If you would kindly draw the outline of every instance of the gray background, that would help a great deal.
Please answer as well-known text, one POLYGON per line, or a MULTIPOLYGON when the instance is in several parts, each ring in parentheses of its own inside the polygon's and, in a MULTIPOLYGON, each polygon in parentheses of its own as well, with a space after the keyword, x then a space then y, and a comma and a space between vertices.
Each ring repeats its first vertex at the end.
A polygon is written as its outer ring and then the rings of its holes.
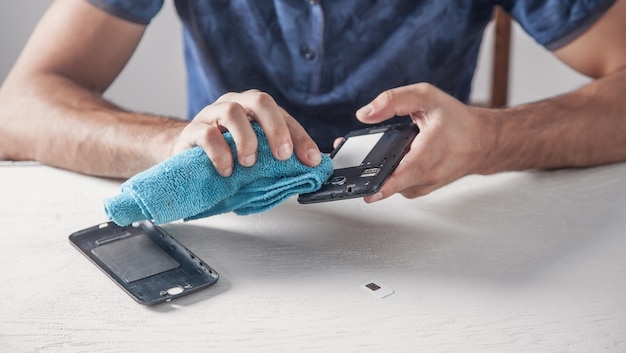
MULTIPOLYGON (((182 49, 181 30, 172 1, 166 1, 164 8, 153 21, 131 61, 106 94, 108 98, 130 109, 167 115, 184 117, 186 108, 185 75, 182 49)), ((510 101, 513 105, 543 98, 547 96, 564 92, 588 82, 587 79, 564 66, 548 52, 538 46, 522 32, 518 26, 514 26, 511 76, 510 101)), ((50 0, 36 0, 20 1, 0 0, 0 82, 4 80, 37 22, 51 2, 50 0)), ((489 45, 483 45, 478 70, 473 85, 472 100, 476 102, 486 101, 489 94, 489 70, 491 49, 489 45)), ((486 44, 493 36, 489 30, 485 35, 486 44)))

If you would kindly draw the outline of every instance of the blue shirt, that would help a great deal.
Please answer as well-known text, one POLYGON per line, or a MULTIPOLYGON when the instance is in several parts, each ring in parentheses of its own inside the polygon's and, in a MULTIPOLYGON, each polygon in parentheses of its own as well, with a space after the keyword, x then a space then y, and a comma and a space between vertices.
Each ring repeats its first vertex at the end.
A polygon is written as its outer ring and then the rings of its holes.
MULTIPOLYGON (((614 0, 387 0, 175 0, 176 9, 183 23, 186 66, 188 75, 189 119, 227 91, 242 91, 253 88, 267 92, 303 125, 324 151, 329 151, 334 138, 361 127, 353 113, 386 89, 421 82, 429 82, 462 101, 467 102, 483 32, 492 17, 494 5, 499 4, 540 44, 551 50, 566 44, 587 29, 613 4, 614 0)), ((94 5, 114 15, 136 23, 148 24, 163 6, 163 0, 88 0, 94 5)))

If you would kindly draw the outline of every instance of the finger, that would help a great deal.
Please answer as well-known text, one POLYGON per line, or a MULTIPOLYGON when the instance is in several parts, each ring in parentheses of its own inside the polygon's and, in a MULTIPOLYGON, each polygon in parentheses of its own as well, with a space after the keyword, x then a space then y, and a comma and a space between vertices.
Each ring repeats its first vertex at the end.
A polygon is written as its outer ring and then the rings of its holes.
POLYGON ((202 147, 205 152, 219 174, 226 177, 232 175, 233 165, 233 159, 231 150, 223 138, 221 129, 215 124, 207 124, 196 117, 182 130, 174 148, 174 153, 176 154, 193 147, 198 146, 202 147))
POLYGON ((419 186, 413 186, 403 190, 399 192, 402 196, 409 199, 413 199, 419 197, 424 196, 429 194, 435 190, 441 187, 440 185, 421 185, 419 186))
POLYGON ((218 121, 220 125, 225 127, 230 133, 235 144, 237 153, 237 160, 242 166, 249 167, 256 163, 258 156, 258 142, 257 137, 251 125, 246 109, 240 104, 232 102, 221 103, 216 106, 218 108, 223 108, 224 112, 220 116, 218 121))
POLYGON ((288 124, 287 126, 286 117, 287 113, 281 108, 277 104, 269 94, 255 90, 250 90, 240 94, 234 99, 246 109, 246 113, 260 124, 267 138, 271 150, 274 156, 280 160, 286 160, 293 154, 294 145, 288 124))
POLYGON ((370 203, 376 202, 387 198, 400 191, 405 189, 410 186, 411 182, 408 182, 408 178, 403 174, 401 170, 396 169, 392 175, 388 178, 382 186, 375 194, 363 198, 365 202, 370 203))
POLYGON ((429 109, 423 104, 429 104, 436 89, 432 85, 425 83, 420 83, 411 85, 399 87, 385 91, 378 95, 375 99, 365 106, 359 109, 356 113, 357 119, 362 122, 371 124, 381 122, 395 116, 404 116, 429 109))
POLYGON ((310 167, 314 167, 320 164, 322 160, 321 152, 318 146, 299 123, 285 112, 286 116, 285 120, 288 126, 292 139, 294 142, 294 149, 296 156, 300 162, 310 167))
POLYGON ((368 203, 373 203, 387 198, 397 193, 401 194, 403 197, 411 199, 419 197, 424 196, 435 190, 441 186, 430 184, 426 184, 424 185, 414 185, 407 188, 395 191, 389 186, 381 188, 376 194, 365 197, 364 201, 368 203))
POLYGON ((336 148, 343 142, 344 138, 345 137, 339 137, 335 139, 333 143, 333 148, 336 148))
POLYGON ((421 164, 416 163, 415 159, 419 156, 417 143, 414 142, 411 147, 413 151, 409 151, 405 156, 389 178, 385 182, 376 194, 366 197, 365 201, 369 203, 375 202, 389 197, 394 194, 408 189, 412 187, 421 187, 430 186, 430 182, 426 181, 422 181, 422 179, 425 174, 420 168, 421 164))
POLYGON ((250 124, 246 111, 240 104, 231 102, 220 102, 204 108, 194 119, 194 123, 203 124, 206 128, 213 127, 207 134, 202 135, 203 139, 195 143, 203 147, 216 166, 226 168, 226 163, 220 162, 225 158, 209 154, 210 151, 223 151, 229 159, 229 164, 232 169, 232 154, 220 132, 219 137, 213 130, 221 132, 228 130, 232 136, 236 149, 238 162, 243 166, 251 166, 257 161, 257 152, 258 142, 256 136, 250 124), (229 150, 224 152, 224 146, 229 150), (214 146, 210 148, 204 146, 214 146))
POLYGON ((224 177, 228 177, 232 175, 233 167, 233 156, 230 148, 224 139, 221 131, 217 127, 211 126, 205 129, 204 137, 198 141, 197 145, 203 148, 208 157, 212 162, 217 172, 224 177))

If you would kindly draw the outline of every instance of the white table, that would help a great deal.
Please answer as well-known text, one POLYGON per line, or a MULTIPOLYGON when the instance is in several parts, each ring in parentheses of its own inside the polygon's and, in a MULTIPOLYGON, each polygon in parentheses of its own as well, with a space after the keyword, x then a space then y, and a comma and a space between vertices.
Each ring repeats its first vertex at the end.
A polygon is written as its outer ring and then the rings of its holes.
POLYGON ((396 197, 370 206, 358 200, 303 206, 293 199, 266 213, 244 217, 229 214, 187 223, 176 222, 163 227, 220 273, 220 281, 210 289, 156 307, 138 305, 68 243, 69 233, 105 221, 101 200, 117 193, 120 182, 84 176, 48 167, 16 164, 0 166, 0 298, 0 352, 306 352, 626 352, 626 163, 590 169, 516 173, 467 177, 418 200, 396 197), (393 294, 381 300, 359 286, 372 279, 395 290, 393 294))

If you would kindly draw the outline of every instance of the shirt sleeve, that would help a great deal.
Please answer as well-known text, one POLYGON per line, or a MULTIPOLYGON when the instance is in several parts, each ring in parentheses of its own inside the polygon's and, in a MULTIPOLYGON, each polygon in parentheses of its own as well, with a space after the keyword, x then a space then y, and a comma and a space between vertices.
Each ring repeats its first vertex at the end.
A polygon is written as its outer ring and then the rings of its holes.
POLYGON ((555 50, 569 43, 590 27, 614 4, 615 0, 523 0, 504 0, 500 3, 506 11, 510 13, 526 32, 530 35, 540 44, 550 50, 555 50))
POLYGON ((144 25, 149 24, 152 18, 159 12, 163 5, 163 0, 85 0, 87 1, 96 7, 112 15, 131 22, 144 25))

